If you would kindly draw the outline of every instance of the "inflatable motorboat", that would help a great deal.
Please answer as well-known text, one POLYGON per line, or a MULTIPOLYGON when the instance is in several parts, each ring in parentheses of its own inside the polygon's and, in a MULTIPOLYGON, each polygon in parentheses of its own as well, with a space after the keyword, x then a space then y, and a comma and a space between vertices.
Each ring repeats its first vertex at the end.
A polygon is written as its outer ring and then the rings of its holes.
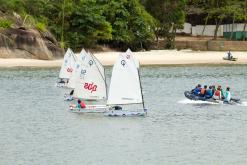
POLYGON ((191 100, 198 101, 204 101, 206 102, 217 103, 215 104, 220 103, 218 104, 222 103, 227 104, 232 104, 230 105, 235 104, 241 104, 241 103, 240 99, 232 98, 231 98, 230 102, 220 101, 222 100, 216 100, 212 98, 206 98, 201 96, 197 96, 195 95, 190 91, 185 91, 184 93, 185 97, 191 100))

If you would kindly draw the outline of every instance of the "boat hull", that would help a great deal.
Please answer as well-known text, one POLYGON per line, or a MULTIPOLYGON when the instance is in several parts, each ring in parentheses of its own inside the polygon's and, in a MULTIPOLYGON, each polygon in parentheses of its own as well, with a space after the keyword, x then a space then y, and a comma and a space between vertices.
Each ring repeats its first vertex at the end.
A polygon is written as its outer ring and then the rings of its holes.
POLYGON ((68 86, 68 84, 66 83, 56 83, 55 86, 59 88, 67 88, 68 86))
POLYGON ((86 108, 83 109, 79 108, 70 107, 70 111, 74 113, 103 113, 107 111, 108 109, 109 108, 105 105, 87 105, 86 108))
POLYGON ((237 61, 237 58, 230 58, 230 59, 227 57, 223 57, 223 60, 236 61, 237 61))
POLYGON ((143 116, 143 117, 147 115, 147 110, 132 111, 124 110, 110 110, 105 113, 104 114, 105 116, 112 117, 139 117, 143 116))
POLYGON ((212 98, 207 99, 207 98, 199 96, 195 96, 192 92, 188 91, 185 91, 184 93, 185 97, 191 100, 198 101, 198 100, 201 101, 209 102, 219 104, 231 104, 229 105, 241 104, 241 103, 240 99, 232 98, 230 102, 220 101, 222 100, 216 100, 212 98))

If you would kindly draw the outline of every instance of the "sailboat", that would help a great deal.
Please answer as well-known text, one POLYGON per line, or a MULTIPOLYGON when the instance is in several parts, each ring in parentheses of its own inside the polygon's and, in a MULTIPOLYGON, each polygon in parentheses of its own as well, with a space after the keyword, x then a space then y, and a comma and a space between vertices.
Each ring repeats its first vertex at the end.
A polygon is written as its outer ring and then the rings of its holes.
POLYGON ((72 90, 71 91, 69 94, 67 92, 64 96, 64 101, 70 101, 74 100, 73 95, 76 82, 77 76, 78 78, 81 71, 83 67, 84 69, 85 67, 85 59, 87 55, 87 54, 84 49, 80 52, 81 53, 75 54, 77 58, 77 62, 76 60, 74 70, 72 73, 69 79, 69 81, 67 85, 68 88, 72 90))
POLYGON ((116 62, 113 67, 112 75, 110 84, 109 89, 107 104, 107 105, 112 107, 105 113, 105 116, 145 116, 147 113, 147 109, 145 108, 143 95, 142 93, 142 89, 139 72, 139 62, 133 55, 130 50, 125 53, 121 54, 120 54, 116 62), (120 105, 129 105, 132 104, 142 104, 142 109, 136 110, 121 109, 120 105))
POLYGON ((74 71, 76 60, 77 62, 77 59, 75 55, 71 49, 69 48, 68 48, 64 56, 63 64, 62 64, 59 75, 59 80, 56 85, 58 87, 67 87, 68 83, 73 71, 74 71))
MULTIPOLYGON (((74 97, 74 98, 79 99, 93 101, 106 100, 107 98, 107 89, 106 84, 105 73, 104 69, 102 65, 92 54, 88 53, 85 57, 84 65, 80 68, 79 74, 77 74, 75 82, 74 97)), ((87 105, 85 109, 81 109, 70 107, 71 111, 80 113, 97 112, 105 112, 106 110, 106 105, 87 105)))

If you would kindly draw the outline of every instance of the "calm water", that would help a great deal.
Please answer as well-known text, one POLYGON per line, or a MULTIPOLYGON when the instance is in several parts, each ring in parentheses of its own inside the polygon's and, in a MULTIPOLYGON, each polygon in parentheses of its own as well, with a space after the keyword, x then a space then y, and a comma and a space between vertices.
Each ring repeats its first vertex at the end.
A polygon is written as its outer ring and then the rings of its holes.
MULTIPOLYGON (((146 67, 141 69, 141 77, 144 90, 145 103, 149 110, 148 116, 144 118, 108 118, 98 114, 85 114, 79 115, 67 111, 68 103, 63 101, 64 90, 53 87, 58 74, 58 69, 32 69, 28 68, 0 69, 0 165, 7 165, 43 165, 47 164, 58 165, 72 165, 85 164, 95 165, 99 164, 108 165, 112 164, 125 165, 134 165, 139 164, 143 165, 184 164, 247 164, 247 106, 215 105, 197 105, 185 100, 183 94, 184 90, 192 88, 199 82, 203 84, 219 83, 224 86, 228 85, 232 87, 232 95, 239 96, 246 104, 247 98, 247 66, 217 67, 146 67)), ((107 68, 107 76, 110 77, 111 68, 107 68)))

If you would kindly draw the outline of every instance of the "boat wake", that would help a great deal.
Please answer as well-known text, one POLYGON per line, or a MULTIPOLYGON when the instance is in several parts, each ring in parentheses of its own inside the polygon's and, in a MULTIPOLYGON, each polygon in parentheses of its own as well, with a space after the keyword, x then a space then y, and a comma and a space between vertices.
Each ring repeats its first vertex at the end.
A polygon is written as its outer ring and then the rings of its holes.
POLYGON ((195 100, 184 99, 177 102, 180 104, 218 104, 220 103, 209 102, 209 101, 195 100))
POLYGON ((240 102, 242 103, 238 105, 240 106, 247 106, 247 102, 245 101, 246 102, 240 102))

